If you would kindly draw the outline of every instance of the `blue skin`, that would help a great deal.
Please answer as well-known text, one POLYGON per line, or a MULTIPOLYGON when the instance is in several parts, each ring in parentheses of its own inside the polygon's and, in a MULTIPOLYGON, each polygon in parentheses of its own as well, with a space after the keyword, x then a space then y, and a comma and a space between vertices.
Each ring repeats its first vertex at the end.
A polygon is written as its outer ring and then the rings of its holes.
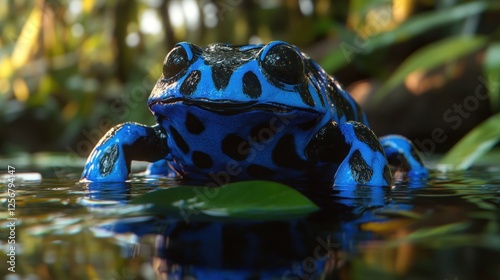
POLYGON ((400 136, 385 136, 380 142, 368 126, 367 118, 358 105, 333 77, 329 76, 318 64, 299 51, 296 47, 280 41, 275 41, 265 45, 237 46, 218 44, 200 47, 187 43, 179 43, 167 56, 163 65, 163 72, 148 100, 149 108, 156 118, 157 124, 150 127, 135 123, 120 124, 109 131, 96 146, 88 159, 82 175, 82 181, 107 182, 122 182, 128 179, 131 160, 151 161, 147 174, 213 182, 219 185, 235 180, 264 179, 282 181, 333 181, 335 185, 348 186, 362 185, 377 186, 392 186, 393 182, 388 163, 399 165, 398 169, 406 172, 411 181, 426 179, 428 174, 413 146, 408 140, 400 136))

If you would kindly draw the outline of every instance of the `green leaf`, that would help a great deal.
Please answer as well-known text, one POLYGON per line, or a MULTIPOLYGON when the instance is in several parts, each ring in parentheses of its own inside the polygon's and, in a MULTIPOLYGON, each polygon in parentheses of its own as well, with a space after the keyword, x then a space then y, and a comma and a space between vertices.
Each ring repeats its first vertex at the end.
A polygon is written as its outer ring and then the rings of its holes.
POLYGON ((484 61, 484 73, 487 79, 488 85, 488 93, 490 98, 490 102, 493 111, 498 112, 500 111, 500 83, 499 79, 500 75, 500 43, 496 43, 490 45, 487 50, 484 61))
POLYGON ((489 3, 476 1, 469 3, 425 13, 415 15, 395 29, 391 31, 378 34, 367 40, 367 51, 371 51, 378 48, 394 44, 394 43, 408 39, 423 33, 431 29, 439 26, 468 18, 468 17, 476 15, 486 10, 490 7, 492 9, 496 9, 500 8, 500 5, 493 5, 489 3))
POLYGON ((245 181, 224 185, 218 188, 187 186, 172 187, 167 189, 152 191, 132 200, 131 204, 151 204, 153 212, 158 213, 165 214, 172 211, 194 214, 202 213, 210 216, 221 217, 239 218, 262 219, 285 218, 293 217, 308 214, 320 209, 312 202, 295 189, 279 183, 268 181, 245 181))
MULTIPOLYGON (((380 33, 368 38, 363 38, 341 26, 332 26, 340 34, 341 42, 338 47, 333 50, 320 63, 326 71, 332 73, 351 62, 356 54, 368 54, 377 49, 392 45, 399 42, 412 38, 434 28, 470 17, 481 13, 487 10, 498 10, 500 5, 492 3, 482 2, 472 2, 444 9, 434 11, 415 15, 396 28, 390 31, 380 33)), ((361 29, 358 33, 362 33, 361 29)))
POLYGON ((438 169, 455 170, 461 170, 466 169, 472 165, 479 157, 491 149, 500 139, 500 126, 498 125, 500 122, 500 113, 497 113, 476 127, 468 133, 457 143, 451 148, 441 160, 438 165, 438 169))
POLYGON ((457 59, 485 45, 487 41, 485 37, 479 36, 471 37, 459 36, 444 39, 440 41, 430 44, 416 51, 404 61, 382 87, 375 95, 374 102, 380 103, 390 90, 401 84, 409 74, 417 70, 429 70, 443 64, 457 59))

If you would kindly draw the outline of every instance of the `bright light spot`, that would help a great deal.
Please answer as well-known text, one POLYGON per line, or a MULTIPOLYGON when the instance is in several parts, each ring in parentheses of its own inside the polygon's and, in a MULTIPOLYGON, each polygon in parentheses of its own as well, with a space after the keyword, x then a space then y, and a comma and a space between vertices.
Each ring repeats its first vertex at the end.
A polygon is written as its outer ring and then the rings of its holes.
POLYGON ((21 102, 25 102, 28 100, 29 94, 29 89, 25 81, 21 79, 17 78, 19 79, 14 80, 13 87, 14 96, 15 96, 17 100, 21 102))
POLYGON ((215 27, 218 23, 217 12, 217 6, 213 3, 208 3, 203 7, 204 19, 204 23, 207 28, 211 28, 215 27))
POLYGON ((250 37, 249 40, 249 44, 262 44, 262 39, 258 36, 254 35, 250 37))
POLYGON ((314 10, 314 6, 312 1, 310 0, 299 0, 299 8, 302 14, 306 16, 309 16, 313 14, 314 10))
POLYGON ((369 96, 372 91, 373 93, 373 84, 368 81, 364 80, 356 82, 348 87, 348 91, 351 95, 358 103, 362 104, 366 101, 369 96))
POLYGON ((71 0, 68 4, 68 11, 72 16, 76 16, 80 14, 82 11, 82 0, 71 0))
POLYGON ((84 30, 83 26, 79 23, 76 23, 71 26, 71 32, 74 37, 81 37, 83 35, 84 31, 84 30))
POLYGON ((140 29, 142 33, 147 34, 151 34, 155 35, 160 33, 162 29, 162 25, 159 17, 155 10, 151 9, 147 9, 141 14, 140 19, 140 29))
POLYGON ((205 17, 207 15, 216 15, 218 9, 216 5, 213 3, 208 3, 203 7, 203 12, 205 13, 205 17))
POLYGON ((170 2, 168 9, 168 12, 171 23, 173 27, 177 27, 178 28, 183 26, 185 21, 182 8, 178 2, 170 2))
POLYGON ((134 47, 138 45, 140 41, 140 37, 138 33, 136 32, 131 32, 133 33, 129 33, 126 37, 126 42, 127 46, 132 47, 134 47))
MULTIPOLYGON (((396 0, 392 1, 392 6, 387 9, 390 11, 391 15, 396 22, 402 22, 406 20, 412 13, 414 4, 410 1, 404 0, 396 0)), ((450 2, 447 4, 453 4, 449 1, 446 2, 450 2)), ((444 6, 448 5, 443 3, 444 5, 442 6, 444 6)))
POLYGON ((366 20, 365 18, 366 23, 363 31, 368 36, 374 35, 390 28, 390 25, 392 21, 392 11, 387 7, 380 7, 382 8, 374 9, 370 10, 366 15, 366 20))
POLYGON ((407 76, 404 82, 405 85, 410 92, 415 95, 420 95, 424 93, 428 92, 432 90, 441 88, 446 82, 445 76, 441 73, 431 74, 422 70, 417 70, 407 75, 407 76))
POLYGON ((199 7, 196 1, 194 0, 185 0, 183 1, 182 2, 182 6, 184 13, 186 21, 187 28, 191 30, 194 30, 198 28, 200 19, 199 7))

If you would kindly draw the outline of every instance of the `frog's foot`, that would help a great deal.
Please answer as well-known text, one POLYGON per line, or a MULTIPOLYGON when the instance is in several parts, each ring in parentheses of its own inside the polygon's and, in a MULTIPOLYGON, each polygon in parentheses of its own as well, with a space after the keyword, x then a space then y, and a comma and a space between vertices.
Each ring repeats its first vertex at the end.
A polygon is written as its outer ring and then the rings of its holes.
POLYGON ((169 178, 178 178, 182 177, 178 171, 171 165, 171 162, 166 159, 162 159, 160 160, 149 164, 147 169, 144 173, 148 176, 161 176, 169 178))
POLYGON ((81 181, 104 182, 123 182, 127 180, 130 168, 130 165, 125 158, 122 145, 121 147, 117 141, 108 141, 96 146, 87 160, 81 177, 81 181))
POLYGON ((339 167, 336 173, 334 185, 357 185, 380 186, 390 186, 393 184, 391 175, 387 160, 385 156, 381 145, 373 131, 363 124, 358 122, 348 122, 339 126, 341 132, 345 139, 345 142, 350 146, 348 154, 339 167))
POLYGON ((130 165, 132 160, 155 161, 162 159, 167 155, 168 151, 166 147, 165 132, 158 126, 150 127, 135 123, 125 123, 113 127, 99 142, 91 153, 86 163, 81 179, 82 181, 105 182, 123 182, 127 180, 130 172, 130 165))
POLYGON ((428 170, 424 166, 420 157, 410 140, 398 135, 389 135, 380 138, 380 141, 385 151, 389 164, 395 166, 398 172, 406 173, 406 176, 412 181, 420 181, 428 179, 428 170))
POLYGON ((388 163, 381 145, 374 133, 366 126, 358 122, 351 121, 346 123, 340 124, 333 122, 329 123, 319 131, 308 147, 309 154, 309 158, 316 161, 333 163, 339 165, 334 178, 334 184, 337 186, 354 186, 358 185, 379 186, 391 186, 393 183, 388 163))

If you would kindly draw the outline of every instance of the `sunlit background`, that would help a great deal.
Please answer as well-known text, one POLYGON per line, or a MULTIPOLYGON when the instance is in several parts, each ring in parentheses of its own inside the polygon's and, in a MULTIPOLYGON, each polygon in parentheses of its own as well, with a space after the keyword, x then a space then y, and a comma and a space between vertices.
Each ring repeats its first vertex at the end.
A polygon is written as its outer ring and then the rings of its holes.
MULTIPOLYGON (((220 261, 222 252, 229 248, 228 262, 245 268, 248 261, 259 261, 274 269, 276 260, 288 270, 313 270, 326 279, 497 279, 500 274, 499 150, 486 154, 500 139, 500 0, 359 0, 341 1, 313 0, 113 0, 0 0, 0 166, 0 209, 1 280, 8 272, 6 265, 10 252, 11 218, 16 218, 16 274, 4 279, 166 279, 167 273, 183 270, 187 276, 196 260, 206 258, 210 264, 220 261), (178 41, 188 41, 201 45, 219 42, 238 44, 265 43, 272 40, 284 40, 299 47, 342 83, 367 111, 371 126, 379 136, 395 132, 409 137, 421 152, 431 172, 431 180, 387 188, 326 188, 315 196, 325 209, 305 219, 289 219, 269 224, 257 220, 256 227, 240 227, 249 221, 233 220, 218 227, 219 220, 191 215, 192 220, 177 217, 184 206, 197 205, 241 211, 249 206, 240 200, 254 197, 259 205, 271 206, 267 210, 282 215, 283 209, 272 205, 280 201, 295 207, 296 200, 283 199, 283 192, 250 191, 218 196, 225 206, 198 201, 198 196, 171 204, 161 197, 156 200, 162 206, 178 207, 172 211, 148 217, 131 202, 155 189, 179 186, 173 181, 135 177, 127 184, 112 184, 101 189, 77 182, 85 159, 104 133, 114 125, 127 121, 153 124, 154 120, 146 105, 147 97, 161 73, 164 57, 178 41), (164 254, 177 251, 194 257, 185 264, 164 254), (323 261, 308 262, 327 241, 328 252, 321 250, 323 261), (434 167, 437 160, 463 172, 452 172, 434 167), (482 155, 486 161, 466 171, 482 155), (11 205, 15 190, 15 214, 11 205), (259 258, 252 255, 264 248, 259 258)), ((305 273, 287 279, 306 279, 305 273)))
POLYGON ((366 110, 377 134, 400 133, 420 142, 430 152, 447 150, 468 131, 500 108, 498 97, 500 79, 499 6, 495 1, 457 1, 396 0, 392 1, 262 0, 144 0, 140 1, 22 0, 0 2, 0 154, 7 155, 44 152, 69 152, 85 157, 96 142, 113 125, 126 121, 136 121, 152 125, 154 121, 146 105, 147 96, 160 74, 163 58, 177 41, 188 41, 202 45, 217 42, 238 44, 263 43, 273 40, 285 40, 300 47, 345 85, 366 110), (487 99, 468 99, 481 84, 487 99), (426 146, 425 140, 436 136, 447 141, 433 141, 435 147, 426 146))

